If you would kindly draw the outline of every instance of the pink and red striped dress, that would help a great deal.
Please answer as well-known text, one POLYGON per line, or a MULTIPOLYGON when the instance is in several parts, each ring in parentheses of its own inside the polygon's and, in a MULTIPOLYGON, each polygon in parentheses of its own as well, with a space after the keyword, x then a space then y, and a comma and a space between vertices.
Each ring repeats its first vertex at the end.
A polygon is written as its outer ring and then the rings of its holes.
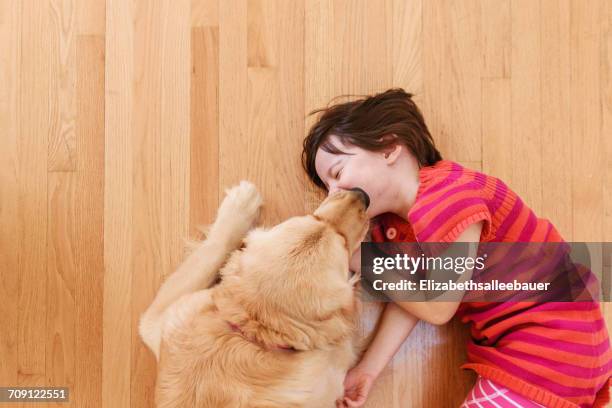
MULTIPOLYGON (((521 395, 545 406, 554 408, 603 407, 609 401, 612 369, 612 355, 608 333, 599 304, 592 302, 515 302, 511 303, 463 302, 456 315, 465 323, 470 323, 471 339, 467 345, 467 361, 462 368, 475 370, 480 376, 496 382, 521 395)), ((498 179, 447 160, 441 160, 434 165, 421 168, 419 172, 420 183, 415 202, 407 215, 407 220, 389 212, 373 219, 372 242, 452 242, 472 223, 484 221, 480 242, 563 242, 563 239, 549 220, 537 217, 505 183, 498 179)))

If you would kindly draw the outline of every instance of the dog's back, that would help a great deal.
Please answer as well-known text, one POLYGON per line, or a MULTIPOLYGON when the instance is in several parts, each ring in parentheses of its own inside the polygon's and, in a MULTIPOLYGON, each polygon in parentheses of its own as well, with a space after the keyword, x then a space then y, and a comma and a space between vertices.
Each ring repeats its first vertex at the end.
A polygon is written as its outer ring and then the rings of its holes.
MULTIPOLYGON (((280 407, 321 407, 324 400, 329 401, 341 392, 341 381, 346 370, 353 361, 354 357, 350 343, 333 352, 313 351, 263 350, 234 331, 214 311, 205 309, 186 318, 174 319, 164 328, 156 388, 156 400, 158 407, 280 407)), ((182 309, 180 305, 173 305, 174 311, 182 309)), ((184 302, 189 303, 187 297, 184 302)))

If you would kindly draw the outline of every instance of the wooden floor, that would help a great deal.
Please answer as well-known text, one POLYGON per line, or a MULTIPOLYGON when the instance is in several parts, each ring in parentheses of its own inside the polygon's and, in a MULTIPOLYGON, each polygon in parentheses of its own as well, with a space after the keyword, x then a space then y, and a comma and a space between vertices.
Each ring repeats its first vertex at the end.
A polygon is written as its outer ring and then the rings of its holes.
MULTIPOLYGON (((314 209, 323 196, 309 185, 299 166, 300 143, 312 121, 306 114, 340 94, 369 94, 397 85, 413 92, 445 157, 503 178, 540 216, 550 218, 567 240, 612 241, 612 2, 604 0, 406 0, 203 0, 0 0, 0 386, 50 385, 71 387, 71 407, 152 407, 155 369, 153 358, 137 337, 136 321, 162 281, 182 259, 182 237, 194 236, 197 225, 210 222, 225 189, 242 179, 254 180, 265 196, 264 222, 268 224, 314 209)), ((464 357, 465 330, 455 323, 441 328, 420 324, 376 386, 367 407, 454 407, 461 402, 474 376, 457 368, 464 357)), ((373 325, 377 310, 369 310, 364 322, 373 325)), ((612 307, 605 305, 608 327, 612 327, 612 307)))

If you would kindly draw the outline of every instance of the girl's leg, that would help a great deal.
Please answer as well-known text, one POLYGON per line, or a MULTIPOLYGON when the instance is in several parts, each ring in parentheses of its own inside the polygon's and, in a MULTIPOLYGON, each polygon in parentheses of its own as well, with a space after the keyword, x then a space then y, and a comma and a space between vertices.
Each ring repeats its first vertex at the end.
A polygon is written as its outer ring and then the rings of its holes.
POLYGON ((543 408, 544 406, 528 399, 488 379, 479 376, 474 386, 462 404, 460 408, 543 408))

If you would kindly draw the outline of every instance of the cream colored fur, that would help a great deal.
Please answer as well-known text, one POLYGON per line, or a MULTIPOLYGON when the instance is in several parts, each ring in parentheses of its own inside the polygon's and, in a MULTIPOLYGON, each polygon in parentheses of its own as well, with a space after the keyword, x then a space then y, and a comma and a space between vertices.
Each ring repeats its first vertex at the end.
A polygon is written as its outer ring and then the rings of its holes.
POLYGON ((359 245, 367 230, 368 221, 357 193, 344 191, 327 198, 313 215, 292 218, 272 228, 254 228, 262 203, 261 195, 251 183, 242 182, 229 190, 204 241, 191 244, 189 256, 162 285, 151 305, 141 317, 139 331, 143 341, 153 352, 158 362, 158 370, 155 399, 158 407, 284 407, 334 407, 336 399, 343 395, 342 383, 346 372, 356 361, 356 329, 358 318, 357 278, 349 278, 349 254, 359 245), (277 349, 277 345, 288 345, 298 351, 277 349), (230 322, 241 327, 243 334, 231 329, 230 322), (220 275, 222 281, 214 285, 220 275))

